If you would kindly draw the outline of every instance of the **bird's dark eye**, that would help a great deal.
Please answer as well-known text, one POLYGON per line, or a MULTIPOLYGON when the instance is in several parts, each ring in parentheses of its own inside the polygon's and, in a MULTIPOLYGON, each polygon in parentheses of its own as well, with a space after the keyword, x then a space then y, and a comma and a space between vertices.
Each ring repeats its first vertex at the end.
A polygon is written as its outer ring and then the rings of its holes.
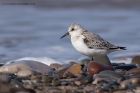
POLYGON ((74 28, 72 28, 71 31, 74 31, 74 28))

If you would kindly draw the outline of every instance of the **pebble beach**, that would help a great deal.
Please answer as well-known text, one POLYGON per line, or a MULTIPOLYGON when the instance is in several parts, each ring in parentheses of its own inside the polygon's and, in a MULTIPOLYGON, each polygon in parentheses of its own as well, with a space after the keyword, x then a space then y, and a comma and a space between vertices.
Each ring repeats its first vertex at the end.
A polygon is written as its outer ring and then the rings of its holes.
POLYGON ((140 34, 139 29, 140 31, 140 18, 139 20, 140 13, 139 0, 124 0, 120 1, 116 0, 91 0, 83 1, 85 0, 70 1, 60 0, 60 2, 57 0, 44 0, 36 1, 28 0, 30 1, 16 0, 0 0, 0 93, 140 93, 140 50, 139 46, 140 34), (110 60, 111 64, 107 64, 104 60, 98 61, 92 61, 88 58, 74 50, 69 38, 61 39, 60 38, 67 30, 68 26, 72 23, 78 23, 82 25, 90 31, 96 33, 100 35, 107 40, 115 44, 122 46, 127 47, 127 50, 118 52, 112 53, 108 55, 110 60))

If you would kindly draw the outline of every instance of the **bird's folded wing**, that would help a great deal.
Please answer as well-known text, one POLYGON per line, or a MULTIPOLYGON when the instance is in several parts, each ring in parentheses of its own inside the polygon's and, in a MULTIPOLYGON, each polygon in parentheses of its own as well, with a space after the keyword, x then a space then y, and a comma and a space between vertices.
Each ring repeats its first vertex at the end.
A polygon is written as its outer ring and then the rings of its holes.
POLYGON ((85 44, 90 48, 99 49, 118 49, 118 46, 116 46, 110 43, 102 38, 98 35, 91 32, 84 31, 82 35, 85 37, 84 40, 85 44))

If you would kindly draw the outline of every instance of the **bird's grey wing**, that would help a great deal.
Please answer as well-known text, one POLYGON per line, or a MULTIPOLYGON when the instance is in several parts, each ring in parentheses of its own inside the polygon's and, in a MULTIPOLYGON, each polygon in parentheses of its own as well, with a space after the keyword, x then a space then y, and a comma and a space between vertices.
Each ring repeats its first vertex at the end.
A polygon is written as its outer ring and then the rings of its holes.
POLYGON ((90 48, 103 49, 118 49, 118 46, 116 46, 110 43, 102 38, 98 35, 91 32, 84 31, 83 34, 85 38, 84 39, 85 44, 90 48))

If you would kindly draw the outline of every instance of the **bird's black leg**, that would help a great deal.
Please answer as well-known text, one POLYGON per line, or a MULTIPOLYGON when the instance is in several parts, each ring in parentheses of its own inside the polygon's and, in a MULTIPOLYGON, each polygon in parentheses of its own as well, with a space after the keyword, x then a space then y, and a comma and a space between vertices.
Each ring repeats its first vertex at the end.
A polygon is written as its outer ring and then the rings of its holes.
POLYGON ((94 59, 95 58, 91 57, 91 61, 94 61, 94 59))

